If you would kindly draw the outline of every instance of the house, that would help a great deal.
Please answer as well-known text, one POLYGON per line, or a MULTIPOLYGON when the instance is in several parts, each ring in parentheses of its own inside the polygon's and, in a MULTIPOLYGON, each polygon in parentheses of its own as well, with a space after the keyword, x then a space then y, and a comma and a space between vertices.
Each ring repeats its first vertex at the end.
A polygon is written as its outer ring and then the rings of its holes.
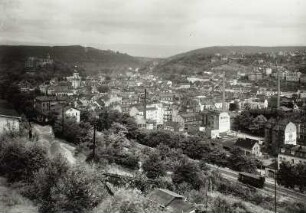
POLYGON ((241 109, 264 109, 268 108, 268 100, 263 98, 248 98, 250 99, 246 99, 240 103, 241 107, 241 109))
POLYGON ((195 130, 199 130, 200 124, 200 118, 198 113, 195 113, 191 112, 189 113, 179 113, 173 120, 173 122, 178 122, 180 127, 179 126, 180 131, 186 131, 195 130))
POLYGON ((21 118, 15 110, 11 107, 7 101, 3 100, 0 99, 0 134, 2 134, 8 131, 14 131, 18 132, 19 131, 21 118))
POLYGON ((301 163, 306 163, 306 146, 296 145, 285 145, 281 147, 279 152, 278 155, 278 169, 280 168, 280 164, 283 162, 289 162, 290 164, 295 165, 301 163))
POLYGON ((248 80, 251 81, 256 81, 264 79, 263 78, 263 74, 261 72, 257 71, 256 72, 250 73, 248 76, 248 80))
POLYGON ((239 138, 234 145, 236 147, 240 149, 244 154, 245 155, 253 155, 257 157, 263 156, 262 155, 260 148, 259 142, 256 140, 248 138, 239 138))
POLYGON ((162 189, 158 188, 159 189, 156 189, 148 195, 148 199, 157 204, 161 207, 170 211, 170 212, 177 213, 195 213, 196 209, 192 204, 187 202, 184 196, 182 196, 174 192, 170 191, 166 189, 162 189))
POLYGON ((174 102, 175 96, 173 93, 163 93, 159 95, 159 98, 161 102, 170 103, 174 102))
POLYGON ((34 107, 39 113, 43 115, 47 115, 50 113, 54 112, 58 112, 66 102, 66 98, 58 96, 37 96, 34 100, 34 107))
POLYGON ((295 124, 291 122, 287 119, 280 119, 270 118, 265 126, 265 145, 266 147, 274 152, 278 152, 280 147, 287 144, 296 145, 297 137, 297 128, 295 124))
POLYGON ((68 108, 66 108, 65 111, 65 116, 66 118, 70 118, 74 119, 78 124, 80 121, 80 114, 81 114, 80 110, 70 107, 68 108))
POLYGON ((190 82, 182 82, 178 83, 178 89, 187 89, 191 88, 190 82))

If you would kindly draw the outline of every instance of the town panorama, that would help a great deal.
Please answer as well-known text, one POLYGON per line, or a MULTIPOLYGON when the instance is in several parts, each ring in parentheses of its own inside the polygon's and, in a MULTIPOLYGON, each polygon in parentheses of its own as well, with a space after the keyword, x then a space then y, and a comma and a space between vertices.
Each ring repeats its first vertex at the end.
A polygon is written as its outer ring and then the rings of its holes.
POLYGON ((241 0, 223 1, 224 7, 212 1, 185 2, 172 0, 165 4, 159 1, 140 2, 136 0, 130 0, 125 3, 91 0, 86 5, 82 0, 57 2, 39 3, 33 0, 19 1, 15 0, 0 2, 1 10, 7 15, 0 24, 0 212, 49 213, 139 213, 299 213, 306 211, 306 30, 300 19, 291 17, 303 17, 302 8, 306 13, 306 5, 298 1, 251 1, 247 3, 241 0), (286 15, 288 19, 280 25, 275 19, 282 20, 286 15), (283 30, 279 35, 273 33, 277 27, 283 30), (266 25, 258 24, 261 18, 266 25), (58 17, 55 11, 63 11, 58 17))

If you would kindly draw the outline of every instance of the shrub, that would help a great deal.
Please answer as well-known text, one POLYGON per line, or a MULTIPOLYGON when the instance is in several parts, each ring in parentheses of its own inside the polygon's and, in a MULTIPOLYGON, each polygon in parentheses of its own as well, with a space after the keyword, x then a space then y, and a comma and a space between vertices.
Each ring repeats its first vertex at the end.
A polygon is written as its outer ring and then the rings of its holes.
POLYGON ((6 176, 10 182, 21 181, 25 181, 29 182, 33 179, 33 174, 41 168, 45 167, 49 159, 47 155, 47 151, 46 148, 38 144, 27 141, 20 138, 10 139, 8 138, 2 141, 4 143, 1 148, 0 169, 2 174, 6 176))
POLYGON ((214 201, 212 208, 212 212, 215 213, 230 213, 234 212, 234 209, 226 200, 219 197, 217 197, 214 201))
POLYGON ((69 169, 63 176, 59 178, 55 185, 52 187, 51 192, 50 200, 46 200, 43 204, 41 210, 43 212, 85 212, 89 211, 98 205, 106 196, 107 192, 101 179, 92 169, 82 166, 74 167, 69 169))
POLYGON ((113 159, 115 159, 115 163, 126 167, 130 169, 138 169, 139 167, 139 163, 138 165, 139 160, 137 156, 130 154, 125 154, 117 156, 113 159))
POLYGON ((185 182, 192 185, 194 189, 199 189, 204 183, 204 177, 203 177, 201 172, 200 169, 197 164, 194 163, 189 161, 186 159, 187 160, 183 160, 181 164, 175 168, 175 169, 172 176, 173 183, 177 185, 185 182))
POLYGON ((51 192, 52 188, 56 185, 57 181, 64 176, 67 172, 69 168, 67 161, 60 155, 49 161, 45 168, 41 168, 39 171, 34 174, 33 182, 32 182, 27 194, 30 198, 34 199, 41 203, 47 202, 52 199, 51 198, 51 192))
POLYGON ((159 156, 157 153, 154 153, 149 156, 149 157, 143 164, 143 169, 147 177, 150 178, 155 179, 159 177, 164 175, 166 173, 164 165, 159 156))

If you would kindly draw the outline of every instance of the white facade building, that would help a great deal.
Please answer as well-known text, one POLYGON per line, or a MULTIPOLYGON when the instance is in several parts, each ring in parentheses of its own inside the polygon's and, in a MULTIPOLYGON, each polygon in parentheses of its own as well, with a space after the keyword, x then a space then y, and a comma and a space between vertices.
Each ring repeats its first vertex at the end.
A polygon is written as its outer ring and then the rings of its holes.
POLYGON ((65 117, 70 118, 76 119, 75 120, 78 124, 80 121, 80 112, 81 114, 80 110, 73 108, 68 108, 65 112, 65 117))

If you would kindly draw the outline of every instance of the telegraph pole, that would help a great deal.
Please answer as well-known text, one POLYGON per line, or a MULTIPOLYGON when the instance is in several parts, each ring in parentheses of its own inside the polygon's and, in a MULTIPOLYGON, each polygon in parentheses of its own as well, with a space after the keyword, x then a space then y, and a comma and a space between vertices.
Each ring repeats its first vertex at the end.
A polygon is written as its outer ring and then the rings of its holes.
POLYGON ((277 213, 277 189, 276 191, 277 187, 276 189, 277 185, 276 183, 277 175, 276 170, 275 172, 275 176, 274 174, 275 182, 275 213, 277 213))
POLYGON ((96 121, 97 123, 96 119, 96 117, 94 123, 94 127, 93 142, 93 151, 92 156, 93 154, 93 160, 95 160, 96 150, 96 121))

